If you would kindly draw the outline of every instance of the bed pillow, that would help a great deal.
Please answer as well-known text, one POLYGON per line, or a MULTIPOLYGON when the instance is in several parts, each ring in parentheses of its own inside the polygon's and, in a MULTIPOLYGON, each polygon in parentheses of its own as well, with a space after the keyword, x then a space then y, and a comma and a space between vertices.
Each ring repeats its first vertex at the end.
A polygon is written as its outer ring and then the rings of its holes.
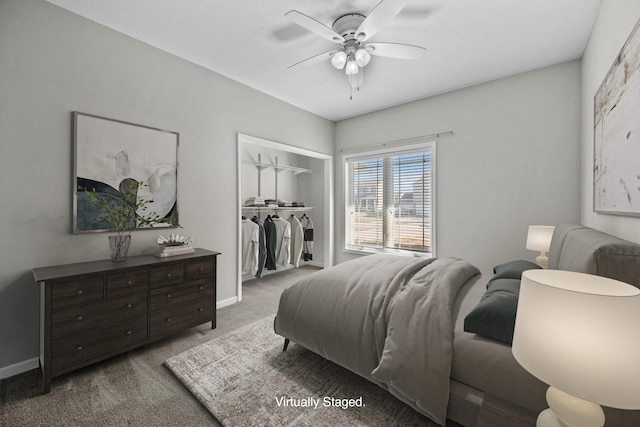
POLYGON ((512 345, 522 271, 542 268, 533 262, 522 260, 514 260, 494 267, 494 275, 487 284, 487 290, 478 304, 464 319, 464 330, 488 338, 507 343, 512 345))
POLYGON ((520 278, 493 278, 487 286, 487 290, 476 307, 464 318, 464 330, 468 332, 475 333, 481 336, 510 344, 512 344, 520 285, 520 278))
POLYGON ((542 268, 539 265, 529 261, 523 260, 515 260, 511 261, 498 265, 494 267, 494 273, 497 274, 509 272, 517 273, 521 275, 523 271, 534 269, 538 269, 542 268))

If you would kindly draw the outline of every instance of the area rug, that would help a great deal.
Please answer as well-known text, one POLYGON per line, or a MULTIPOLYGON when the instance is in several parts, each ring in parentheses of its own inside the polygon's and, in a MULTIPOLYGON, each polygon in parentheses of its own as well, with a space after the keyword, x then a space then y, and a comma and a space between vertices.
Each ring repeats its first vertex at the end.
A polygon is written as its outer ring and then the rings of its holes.
POLYGON ((195 397, 224 425, 229 427, 258 426, 437 426, 432 422, 376 385, 293 343, 286 352, 282 352, 283 338, 273 333, 273 317, 267 317, 170 358, 164 363, 195 397))

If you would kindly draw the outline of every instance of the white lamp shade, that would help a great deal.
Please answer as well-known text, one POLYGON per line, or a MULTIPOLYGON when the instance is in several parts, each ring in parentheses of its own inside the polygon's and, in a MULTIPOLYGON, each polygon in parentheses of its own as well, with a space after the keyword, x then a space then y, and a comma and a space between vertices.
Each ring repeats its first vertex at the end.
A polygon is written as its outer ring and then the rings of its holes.
POLYGON ((345 52, 343 51, 337 51, 331 58, 331 62, 334 67, 338 69, 342 69, 344 68, 347 61, 347 56, 345 52))
POLYGON ((356 74, 360 71, 357 64, 355 60, 351 59, 349 59, 346 64, 346 68, 345 71, 347 75, 351 75, 356 74))
POLYGON ((530 250, 541 251, 545 251, 545 252, 549 250, 551 241, 555 227, 553 226, 532 225, 528 227, 528 232, 526 245, 526 249, 530 250))
POLYGON ((607 406, 624 409, 640 409, 640 290, 626 283, 598 276, 558 270, 527 270, 522 276, 512 350, 514 357, 525 369, 544 382, 557 389, 589 401, 607 406))
POLYGON ((359 48, 355 53, 355 58, 356 62, 359 67, 365 67, 369 63, 371 59, 371 55, 363 48, 359 48))

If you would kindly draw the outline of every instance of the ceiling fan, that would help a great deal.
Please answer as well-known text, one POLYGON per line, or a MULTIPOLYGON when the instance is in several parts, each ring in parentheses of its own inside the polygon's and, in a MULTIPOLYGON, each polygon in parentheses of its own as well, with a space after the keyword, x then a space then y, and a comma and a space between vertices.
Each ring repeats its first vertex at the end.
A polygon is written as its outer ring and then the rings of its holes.
POLYGON ((343 15, 336 19, 330 28, 316 20, 294 9, 284 15, 298 25, 328 40, 338 44, 338 48, 311 57, 289 66, 289 69, 302 65, 308 65, 330 60, 333 66, 338 69, 344 69, 349 81, 351 89, 359 89, 363 82, 363 69, 370 61, 372 55, 402 59, 421 59, 426 51, 423 47, 405 44, 382 42, 366 42, 370 38, 389 22, 405 7, 407 0, 381 0, 377 5, 367 16, 357 13, 350 13, 343 15))

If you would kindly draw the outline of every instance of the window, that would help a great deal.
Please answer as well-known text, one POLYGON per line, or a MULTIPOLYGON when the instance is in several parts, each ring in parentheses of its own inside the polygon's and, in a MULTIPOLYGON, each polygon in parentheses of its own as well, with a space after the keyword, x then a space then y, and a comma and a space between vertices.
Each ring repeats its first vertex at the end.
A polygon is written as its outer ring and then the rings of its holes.
POLYGON ((345 245, 347 250, 355 250, 381 252, 396 251, 409 251, 433 254, 434 205, 435 157, 435 143, 431 142, 417 147, 399 149, 349 156, 345 158, 345 180, 346 184, 345 211, 345 245))

